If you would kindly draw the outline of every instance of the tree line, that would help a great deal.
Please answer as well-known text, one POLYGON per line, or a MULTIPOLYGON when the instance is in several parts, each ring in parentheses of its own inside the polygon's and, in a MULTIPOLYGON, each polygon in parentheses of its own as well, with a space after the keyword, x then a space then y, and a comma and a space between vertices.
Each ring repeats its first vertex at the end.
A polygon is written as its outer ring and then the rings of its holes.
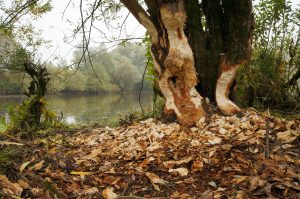
MULTIPOLYGON (((104 46, 95 47, 90 49, 90 53, 94 55, 91 59, 91 63, 87 62, 88 63, 81 62, 77 65, 70 67, 63 59, 58 65, 50 64, 45 65, 51 78, 48 84, 48 93, 52 94, 69 93, 101 93, 116 92, 120 93, 129 92, 138 92, 141 87, 142 78, 144 71, 146 62, 145 51, 145 46, 134 43, 129 43, 117 47, 109 51, 105 50, 104 46)), ((0 73, 0 95, 15 95, 22 94, 29 85, 31 79, 28 75, 21 72, 7 70, 0 73)), ((74 52, 73 62, 79 62, 83 52, 79 49, 74 52)), ((151 82, 145 81, 143 86, 143 90, 152 90, 151 82)))

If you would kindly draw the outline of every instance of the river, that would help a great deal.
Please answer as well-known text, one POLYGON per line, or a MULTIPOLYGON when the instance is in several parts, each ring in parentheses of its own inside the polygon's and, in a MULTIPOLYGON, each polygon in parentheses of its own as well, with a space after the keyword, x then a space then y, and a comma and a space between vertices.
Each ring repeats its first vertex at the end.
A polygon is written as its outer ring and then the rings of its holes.
MULTIPOLYGON (((138 97, 138 93, 121 94, 89 95, 51 95, 46 97, 47 101, 47 108, 57 113, 58 116, 62 116, 63 120, 70 124, 73 123, 79 124, 88 123, 95 123, 106 124, 123 117, 127 114, 134 112, 141 112, 138 97)), ((23 98, 19 96, 0 96, 0 115, 4 115, 7 113, 8 107, 13 106, 17 104, 22 102, 23 98)), ((143 93, 141 97, 142 106, 145 111, 150 111, 152 107, 152 93, 143 93)))

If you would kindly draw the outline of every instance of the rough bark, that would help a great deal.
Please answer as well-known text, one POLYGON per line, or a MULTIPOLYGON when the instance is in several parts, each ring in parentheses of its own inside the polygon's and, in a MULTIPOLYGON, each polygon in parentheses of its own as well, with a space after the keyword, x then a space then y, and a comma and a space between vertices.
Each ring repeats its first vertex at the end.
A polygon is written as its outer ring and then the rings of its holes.
POLYGON ((195 64, 197 71, 199 80, 198 89, 203 96, 208 97, 211 101, 215 101, 223 112, 231 114, 241 110, 228 98, 230 90, 234 91, 232 84, 234 81, 238 67, 243 64, 248 60, 251 50, 251 44, 253 24, 252 4, 250 0, 241 1, 237 0, 228 0, 224 1, 214 0, 203 0, 201 4, 196 0, 185 1, 186 5, 186 11, 188 16, 187 25, 185 30, 186 34, 189 38, 189 42, 194 54, 195 64), (201 21, 205 23, 205 31, 202 25, 201 21))
POLYGON ((153 45, 152 51, 154 55, 156 68, 159 73, 159 85, 162 92, 166 99, 165 106, 165 112, 175 113, 179 122, 188 125, 192 125, 202 117, 206 114, 205 113, 202 107, 202 98, 198 93, 195 88, 197 84, 197 79, 193 54, 188 42, 187 38, 184 32, 184 28, 186 20, 185 6, 183 1, 177 1, 170 3, 160 3, 160 13, 159 11, 161 22, 156 26, 160 28, 159 35, 159 45, 153 45))
POLYGON ((192 125, 205 115, 202 104, 203 99, 194 87, 197 86, 198 91, 204 96, 216 101, 220 109, 226 113, 234 113, 240 110, 234 103, 229 100, 228 95, 235 77, 238 67, 248 59, 251 47, 252 29, 253 21, 251 0, 239 1, 241 0, 228 0, 224 1, 216 0, 203 0, 201 5, 197 0, 144 0, 149 9, 146 13, 136 0, 121 0, 124 4, 137 19, 148 31, 150 35, 152 44, 151 48, 155 69, 159 76, 158 84, 165 99, 165 113, 170 114, 175 113, 179 122, 188 125, 192 125), (205 30, 202 24, 203 18, 205 23, 205 30))
POLYGON ((44 107, 42 100, 44 97, 46 93, 47 89, 47 85, 50 80, 49 75, 45 67, 38 66, 31 62, 27 62, 29 63, 24 63, 24 71, 31 77, 32 81, 31 80, 30 85, 28 88, 28 92, 23 93, 29 98, 28 114, 29 113, 31 117, 29 118, 25 118, 24 124, 24 128, 25 128, 27 123, 30 126, 39 126, 42 114, 42 110, 44 107))

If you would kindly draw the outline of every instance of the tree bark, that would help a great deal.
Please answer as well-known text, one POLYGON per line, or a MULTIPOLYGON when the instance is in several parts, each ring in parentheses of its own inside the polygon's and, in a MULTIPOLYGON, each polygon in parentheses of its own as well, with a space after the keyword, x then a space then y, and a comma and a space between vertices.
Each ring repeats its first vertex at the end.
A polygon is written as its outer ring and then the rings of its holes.
POLYGON ((202 96, 208 97, 211 101, 216 102, 222 111, 229 114, 241 111, 228 97, 230 90, 234 91, 232 84, 235 78, 239 66, 247 62, 251 53, 251 45, 253 26, 254 21, 253 17, 251 0, 240 1, 238 0, 228 0, 224 1, 214 0, 203 0, 200 5, 197 0, 189 0, 185 1, 188 18, 185 32, 189 38, 189 42, 194 54, 195 63, 195 67, 198 73, 199 83, 197 87, 202 96), (204 30, 202 23, 206 26, 204 30))
POLYGON ((159 77, 158 83, 161 91, 165 99, 165 113, 170 114, 175 113, 179 122, 186 125, 192 125, 206 114, 203 108, 203 95, 216 102, 220 109, 225 113, 235 113, 241 110, 231 101, 230 102, 228 95, 235 77, 238 67, 246 62, 249 56, 251 48, 252 30, 253 25, 252 4, 251 0, 203 0, 200 5, 197 0, 144 0, 148 8, 148 13, 140 6, 136 0, 121 0, 124 4, 137 19, 148 31, 150 35, 152 44, 151 49, 155 69, 159 77), (201 92, 201 96, 197 91, 201 92))

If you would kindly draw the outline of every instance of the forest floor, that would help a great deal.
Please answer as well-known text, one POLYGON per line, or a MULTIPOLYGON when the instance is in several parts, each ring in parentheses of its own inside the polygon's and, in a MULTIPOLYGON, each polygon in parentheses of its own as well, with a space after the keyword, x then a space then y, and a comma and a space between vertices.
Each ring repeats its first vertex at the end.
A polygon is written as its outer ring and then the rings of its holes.
POLYGON ((205 119, 201 119, 196 126, 189 128, 181 126, 176 123, 164 123, 155 119, 149 119, 113 128, 105 127, 97 127, 80 130, 68 136, 58 134, 55 138, 50 138, 45 146, 18 144, 14 142, 6 143, 14 147, 20 147, 23 151, 23 161, 18 164, 11 165, 0 177, 1 195, 14 198, 103 198, 107 199, 126 198, 138 199, 147 198, 196 198, 200 199, 229 198, 243 199, 250 198, 300 198, 300 120, 285 120, 249 109, 240 117, 215 114, 205 119))

